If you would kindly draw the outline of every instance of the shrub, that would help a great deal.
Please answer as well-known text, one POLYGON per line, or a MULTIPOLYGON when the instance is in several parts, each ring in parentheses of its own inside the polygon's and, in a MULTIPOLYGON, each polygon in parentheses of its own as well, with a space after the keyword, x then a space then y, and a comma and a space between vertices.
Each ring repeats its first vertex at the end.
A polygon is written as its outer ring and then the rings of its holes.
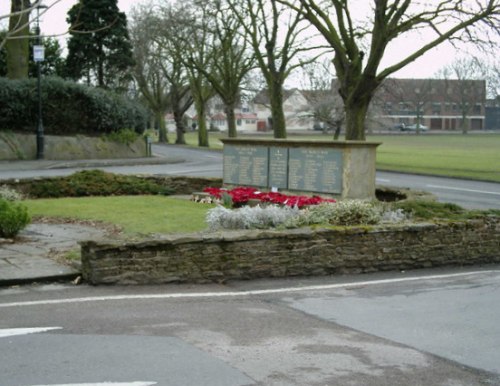
POLYGON ((291 226, 303 226, 317 224, 327 224, 347 226, 370 224, 376 224, 380 222, 382 218, 382 209, 373 203, 360 200, 347 200, 334 203, 326 203, 310 207, 302 211, 299 218, 293 223, 286 225, 291 226))
POLYGON ((372 203, 360 200, 347 200, 338 202, 334 207, 335 209, 332 213, 329 222, 335 225, 351 225, 374 224, 379 223, 381 219, 381 210, 372 203))
POLYGON ((128 129, 121 129, 123 130, 118 130, 106 135, 106 138, 112 141, 128 145, 136 141, 139 136, 134 130, 128 129))
MULTIPOLYGON (((44 129, 47 134, 69 135, 80 134, 103 134, 126 128, 131 128, 139 133, 143 132, 147 124, 147 113, 145 108, 138 102, 102 89, 83 85, 53 77, 45 77, 42 81, 42 94, 44 129)), ((37 94, 36 79, 11 80, 4 78, 0 78, 0 129, 16 131, 26 131, 33 132, 34 125, 37 120, 37 94)))
POLYGON ((31 220, 26 207, 20 203, 10 201, 0 198, 0 236, 3 237, 10 238, 15 236, 30 223, 31 220))
POLYGON ((400 223, 405 221, 411 218, 411 213, 406 213, 403 209, 399 208, 394 210, 389 208, 389 209, 384 211, 382 214, 381 222, 384 223, 400 223))
POLYGON ((29 193, 30 197, 37 198, 79 197, 85 196, 135 195, 146 194, 160 194, 167 195, 172 193, 169 189, 151 181, 136 176, 118 175, 98 170, 87 170, 78 172, 66 177, 61 177, 43 181, 32 185, 29 193))
POLYGON ((436 218, 441 218, 454 219, 463 217, 465 210, 456 204, 448 203, 442 203, 434 201, 420 200, 412 200, 410 201, 403 201, 392 204, 393 208, 402 210, 407 213, 410 213, 413 217, 426 220, 436 218))
POLYGON ((206 220, 211 230, 224 229, 248 229, 257 228, 261 229, 274 227, 293 228, 304 226, 323 224, 346 226, 368 225, 382 223, 396 223, 404 221, 409 217, 402 209, 386 209, 382 206, 369 202, 358 200, 348 200, 335 203, 324 203, 308 207, 304 209, 293 208, 286 206, 282 207, 274 205, 262 207, 258 206, 254 207, 245 206, 241 208, 232 210, 219 205, 215 208, 208 211, 206 220))
POLYGON ((299 211, 297 208, 283 207, 272 205, 264 207, 256 206, 255 207, 245 206, 241 208, 232 210, 219 205, 207 212, 206 221, 211 230, 226 229, 262 229, 276 227, 283 225, 292 218, 298 216, 299 211))
POLYGON ((5 185, 1 185, 3 186, 0 186, 0 199, 4 199, 8 201, 18 201, 22 199, 22 195, 15 190, 5 185))

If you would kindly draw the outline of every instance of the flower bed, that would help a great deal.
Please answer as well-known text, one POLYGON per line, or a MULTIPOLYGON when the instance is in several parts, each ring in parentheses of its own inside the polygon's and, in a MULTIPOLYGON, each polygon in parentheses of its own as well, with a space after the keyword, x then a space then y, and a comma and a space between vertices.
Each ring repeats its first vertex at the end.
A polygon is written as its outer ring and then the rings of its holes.
POLYGON ((255 188, 249 187, 237 187, 230 190, 222 188, 208 187, 202 190, 219 200, 223 200, 223 195, 226 194, 231 197, 233 204, 238 205, 243 205, 247 203, 251 200, 255 200, 266 203, 269 203, 301 208, 305 206, 316 205, 328 202, 337 202, 333 199, 325 198, 318 196, 304 196, 288 195, 277 192, 263 192, 259 191, 255 188))

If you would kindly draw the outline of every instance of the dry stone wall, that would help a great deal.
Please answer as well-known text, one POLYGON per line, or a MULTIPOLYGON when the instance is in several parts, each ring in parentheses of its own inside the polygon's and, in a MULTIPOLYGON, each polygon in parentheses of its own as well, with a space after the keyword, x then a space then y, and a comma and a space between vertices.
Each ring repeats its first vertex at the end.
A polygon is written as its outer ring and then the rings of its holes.
POLYGON ((82 270, 84 279, 93 284, 141 284, 222 282, 226 280, 371 272, 393 270, 404 270, 433 267, 496 263, 500 263, 500 218, 483 219, 439 224, 420 224, 370 228, 312 229, 306 228, 283 231, 234 231, 222 233, 180 235, 162 239, 130 243, 110 243, 90 241, 82 243, 82 270))

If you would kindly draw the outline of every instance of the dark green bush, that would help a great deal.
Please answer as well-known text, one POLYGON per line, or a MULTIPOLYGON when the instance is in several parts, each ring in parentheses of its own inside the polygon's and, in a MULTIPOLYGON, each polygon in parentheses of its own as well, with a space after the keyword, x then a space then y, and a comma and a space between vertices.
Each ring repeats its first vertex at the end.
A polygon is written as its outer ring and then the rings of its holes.
POLYGON ((128 145, 134 142, 138 139, 138 135, 134 130, 128 129, 124 129, 122 130, 116 131, 106 135, 106 138, 112 141, 125 144, 128 145))
POLYGON ((29 196, 33 198, 49 198, 70 197, 93 196, 128 195, 153 194, 160 194, 167 195, 173 193, 169 189, 151 181, 146 180, 136 176, 119 175, 105 172, 100 170, 88 170, 78 172, 66 177, 55 178, 36 183, 30 188, 29 196))
MULTIPOLYGON (((147 110, 139 103, 105 90, 83 85, 53 77, 42 78, 43 125, 46 133, 56 135, 72 135, 76 134, 91 135, 105 134, 124 129, 132 129, 139 133, 143 132, 147 123, 147 110)), ((33 132, 37 120, 38 102, 36 79, 12 80, 0 77, 0 129, 4 130, 33 132)))
POLYGON ((7 199, 0 198, 0 236, 3 237, 10 238, 15 236, 30 223, 31 220, 26 207, 20 203, 6 200, 7 199))

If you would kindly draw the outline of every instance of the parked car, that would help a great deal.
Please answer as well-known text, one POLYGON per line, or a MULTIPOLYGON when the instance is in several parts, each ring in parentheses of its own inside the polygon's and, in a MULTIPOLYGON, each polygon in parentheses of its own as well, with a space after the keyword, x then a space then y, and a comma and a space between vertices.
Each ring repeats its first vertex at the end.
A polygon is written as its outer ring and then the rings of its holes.
POLYGON ((403 131, 405 126, 405 124, 403 123, 397 123, 399 124, 395 124, 387 129, 391 130, 399 130, 403 131))
MULTIPOLYGON (((414 125, 402 125, 400 129, 402 131, 417 131, 417 124, 412 124, 414 125)), ((430 129, 426 126, 421 124, 420 125, 419 127, 420 131, 426 131, 430 129)))

